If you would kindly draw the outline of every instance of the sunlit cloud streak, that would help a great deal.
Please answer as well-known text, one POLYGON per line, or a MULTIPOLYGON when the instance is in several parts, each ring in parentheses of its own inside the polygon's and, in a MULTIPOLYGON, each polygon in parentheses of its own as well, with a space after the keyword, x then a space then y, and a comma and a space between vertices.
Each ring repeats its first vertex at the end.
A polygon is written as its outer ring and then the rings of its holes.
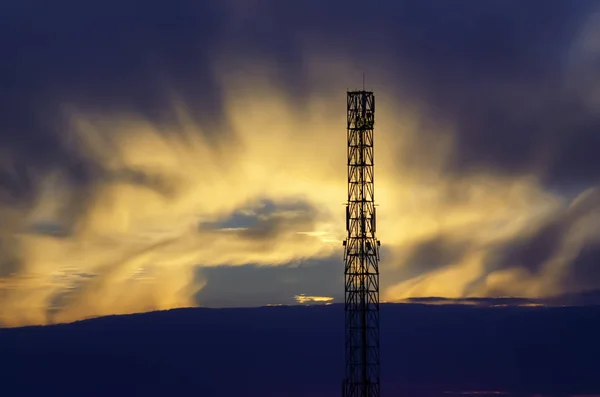
POLYGON ((300 304, 331 304, 334 298, 333 297, 317 296, 312 296, 301 294, 302 295, 297 295, 294 297, 296 301, 300 304))

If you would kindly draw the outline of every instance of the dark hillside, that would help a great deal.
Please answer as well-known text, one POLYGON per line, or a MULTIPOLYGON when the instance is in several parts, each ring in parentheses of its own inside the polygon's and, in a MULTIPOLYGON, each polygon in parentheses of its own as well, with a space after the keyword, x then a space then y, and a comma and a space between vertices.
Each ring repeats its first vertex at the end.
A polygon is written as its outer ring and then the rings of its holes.
MULTIPOLYGON (((0 372, 3 396, 218 396, 339 396, 343 367, 343 308, 339 305, 305 307, 278 307, 239 309, 183 309, 123 316, 111 316, 62 325, 8 329, 0 330, 0 372)), ((600 342, 600 307, 573 307, 551 308, 517 307, 491 308, 449 305, 383 304, 381 317, 382 371, 382 393, 387 396, 434 396, 446 391, 492 390, 520 394, 568 394, 600 393, 600 342)))

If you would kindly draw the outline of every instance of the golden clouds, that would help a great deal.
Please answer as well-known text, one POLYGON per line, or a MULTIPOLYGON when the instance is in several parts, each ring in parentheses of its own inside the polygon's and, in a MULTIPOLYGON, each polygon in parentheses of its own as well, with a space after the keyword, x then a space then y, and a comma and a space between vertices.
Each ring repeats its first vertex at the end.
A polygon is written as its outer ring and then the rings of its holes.
MULTIPOLYGON (((339 239, 328 207, 320 208, 319 204, 334 200, 339 211, 343 197, 343 179, 335 186, 328 184, 327 169, 319 159, 331 159, 327 141, 310 142, 308 130, 302 127, 290 106, 277 97, 251 97, 242 105, 232 102, 228 113, 233 133, 205 132, 190 122, 186 108, 178 108, 179 122, 164 129, 129 115, 96 115, 73 113, 73 129, 68 138, 70 146, 95 162, 100 170, 96 179, 82 186, 67 182, 53 170, 41 182, 38 200, 27 216, 16 217, 22 225, 8 232, 18 240, 19 271, 3 280, 0 320, 5 324, 43 323, 49 319, 67 321, 89 316, 194 305, 193 295, 203 282, 194 271, 195 266, 252 263, 275 265, 296 259, 327 256, 338 246, 339 239), (291 200, 304 200, 311 206, 298 214, 292 210, 277 211, 261 226, 266 229, 243 233, 201 228, 203 223, 216 221, 241 208, 252 207, 267 198, 279 203, 291 200), (234 136, 238 142, 209 142, 207 134, 234 136), (43 223, 64 232, 60 235, 38 230, 43 223), (72 277, 53 277, 67 269, 78 269, 72 277), (20 229, 28 231, 17 235, 20 229)), ((336 144, 342 162, 345 148, 336 144)), ((343 132, 338 141, 344 142, 343 132)), ((310 114, 305 122, 311 124, 310 114)))
MULTIPOLYGON (((342 73, 331 73, 338 61, 307 62, 315 70, 320 68, 330 78, 304 98, 294 98, 270 78, 277 74, 267 69, 243 76, 221 73, 226 121, 219 131, 204 131, 191 117, 194 111, 175 99, 173 105, 177 120, 168 125, 159 125, 132 114, 94 114, 71 109, 73 127, 66 139, 70 147, 97 165, 98 175, 84 184, 73 183, 51 169, 40 181, 36 203, 28 210, 7 208, 5 219, 13 219, 2 231, 15 242, 13 256, 20 266, 0 284, 0 322, 11 325, 75 320, 82 317, 194 305, 194 293, 205 284, 195 269, 199 266, 258 264, 274 266, 305 258, 323 258, 339 252, 339 268, 342 273, 343 206, 346 196, 345 84, 352 79, 342 73), (255 224, 226 226, 221 222, 236 213, 255 219, 255 224), (257 210, 266 199, 275 207, 267 213, 257 210), (51 232, 39 225, 52 225, 51 232)), ((385 93, 377 95, 376 138, 376 201, 380 204, 378 234, 386 250, 382 262, 382 280, 411 266, 424 266, 411 253, 428 240, 439 238, 450 246, 461 246, 458 256, 445 259, 428 271, 402 277, 382 290, 383 299, 394 300, 423 295, 456 297, 494 294, 535 295, 560 292, 558 269, 567 267, 581 247, 583 224, 575 224, 547 267, 547 276, 534 275, 507 262, 489 269, 489 260, 502 245, 529 236, 563 206, 560 198, 545 190, 533 176, 514 177, 483 169, 460 175, 445 170, 455 154, 453 125, 431 122, 417 105, 385 93)), ((385 76, 375 76, 370 83, 375 87, 385 86, 385 76)))

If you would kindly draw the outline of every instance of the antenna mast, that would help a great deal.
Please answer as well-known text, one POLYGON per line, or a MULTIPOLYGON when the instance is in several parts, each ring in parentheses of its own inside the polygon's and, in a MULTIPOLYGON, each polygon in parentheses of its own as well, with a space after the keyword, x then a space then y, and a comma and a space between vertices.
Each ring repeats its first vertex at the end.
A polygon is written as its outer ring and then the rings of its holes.
POLYGON ((345 340, 346 374, 343 383, 343 397, 380 397, 379 352, 379 250, 380 242, 376 238, 376 210, 374 202, 374 159, 373 142, 375 100, 373 92, 365 91, 363 85, 363 91, 347 91, 348 191, 348 200, 346 208, 346 220, 347 238, 344 242, 345 278, 345 340))

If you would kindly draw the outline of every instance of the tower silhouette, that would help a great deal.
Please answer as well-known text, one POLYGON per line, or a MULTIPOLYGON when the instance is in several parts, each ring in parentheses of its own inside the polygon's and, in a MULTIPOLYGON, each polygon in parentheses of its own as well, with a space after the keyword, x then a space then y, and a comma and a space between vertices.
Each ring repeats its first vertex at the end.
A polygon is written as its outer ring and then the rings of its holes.
POLYGON ((376 238, 376 211, 374 199, 374 126, 375 98, 373 92, 365 91, 364 86, 362 91, 347 91, 347 155, 348 199, 346 209, 346 222, 347 238, 344 242, 345 280, 345 348, 346 370, 343 386, 343 397, 380 397, 379 354, 379 252, 380 242, 376 238))

